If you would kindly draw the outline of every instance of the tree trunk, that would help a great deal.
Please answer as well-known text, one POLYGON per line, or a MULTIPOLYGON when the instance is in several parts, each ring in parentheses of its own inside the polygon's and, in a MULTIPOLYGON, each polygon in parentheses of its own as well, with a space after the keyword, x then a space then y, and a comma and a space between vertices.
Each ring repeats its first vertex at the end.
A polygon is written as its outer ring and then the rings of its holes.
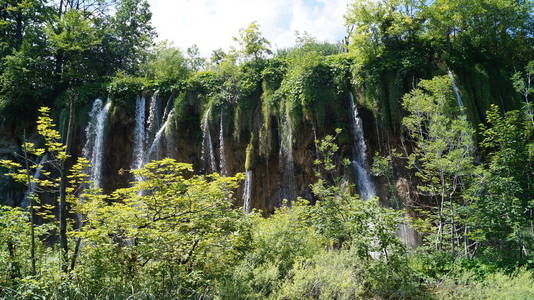
POLYGON ((13 281, 18 278, 20 277, 20 268, 16 260, 16 258, 15 247, 11 241, 7 241, 7 247, 9 255, 9 257, 11 261, 10 276, 13 281))
MULTIPOLYGON (((59 212, 60 230, 59 232, 60 246, 62 254, 62 260, 61 267, 64 272, 68 272, 68 244, 66 232, 67 230, 67 208, 66 197, 67 175, 67 159, 62 162, 61 172, 60 191, 59 212)), ((67 132, 66 137, 66 154, 69 155, 71 151, 72 137, 74 129, 74 120, 75 100, 75 96, 72 96, 70 101, 69 110, 69 120, 67 132)))
MULTIPOLYGON (((35 246, 35 220, 34 203, 33 196, 30 192, 31 186, 31 178, 30 171, 28 154, 25 148, 23 146, 23 150, 26 170, 26 181, 28 189, 27 196, 29 201, 30 223, 30 235, 31 241, 30 248, 31 270, 31 274, 32 276, 36 275, 36 269, 35 246)), ((24 135, 24 140, 26 143, 25 133, 24 135)))
POLYGON ((23 28, 22 13, 19 8, 16 15, 16 22, 15 41, 15 46, 17 50, 19 50, 22 44, 23 36, 23 28))

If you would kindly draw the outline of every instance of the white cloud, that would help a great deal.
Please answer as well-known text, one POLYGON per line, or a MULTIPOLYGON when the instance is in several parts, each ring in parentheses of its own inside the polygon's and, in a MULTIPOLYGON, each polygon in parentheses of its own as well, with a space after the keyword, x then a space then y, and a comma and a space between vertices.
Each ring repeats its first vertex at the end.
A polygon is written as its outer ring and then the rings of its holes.
POLYGON ((203 55, 208 56, 211 51, 218 48, 227 49, 234 44, 232 37, 236 36, 240 28, 246 27, 249 23, 256 21, 260 24, 262 32, 267 39, 271 41, 273 48, 279 48, 291 46, 294 42, 296 29, 301 32, 306 31, 320 40, 327 40, 333 42, 340 40, 345 33, 343 15, 346 9, 348 0, 149 0, 153 14, 153 22, 159 35, 159 39, 172 41, 174 45, 184 49, 194 44, 198 45, 203 55))

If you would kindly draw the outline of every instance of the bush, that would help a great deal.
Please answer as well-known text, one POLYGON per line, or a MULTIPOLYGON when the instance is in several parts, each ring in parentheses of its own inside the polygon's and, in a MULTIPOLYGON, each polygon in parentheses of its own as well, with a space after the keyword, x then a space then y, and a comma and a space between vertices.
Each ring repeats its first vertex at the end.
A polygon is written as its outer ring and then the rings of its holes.
POLYGON ((482 299, 503 300, 534 299, 534 279, 532 271, 528 271, 524 269, 520 269, 515 273, 510 275, 500 272, 489 274, 485 280, 476 280, 476 276, 471 273, 466 273, 457 278, 446 278, 443 283, 436 286, 435 294, 440 299, 453 299, 478 300, 482 299))
POLYGON ((135 101, 136 97, 142 94, 142 92, 151 88, 152 84, 150 81, 145 78, 139 77, 130 76, 123 73, 119 73, 114 77, 112 78, 111 82, 108 87, 109 98, 113 101, 114 106, 132 109, 135 107, 135 101))

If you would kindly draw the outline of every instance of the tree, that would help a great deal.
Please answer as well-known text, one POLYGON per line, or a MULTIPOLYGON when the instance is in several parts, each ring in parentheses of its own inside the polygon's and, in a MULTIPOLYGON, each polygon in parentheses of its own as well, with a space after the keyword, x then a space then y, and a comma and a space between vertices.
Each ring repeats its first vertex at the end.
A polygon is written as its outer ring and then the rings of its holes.
POLYGON ((0 59, 11 54, 22 46, 24 40, 37 42, 39 33, 41 33, 39 28, 46 19, 48 12, 46 5, 46 1, 40 0, 5 0, 0 3, 0 59))
POLYGON ((398 48, 402 42, 415 42, 417 37, 421 33, 422 25, 422 21, 418 16, 424 6, 424 1, 416 0, 392 0, 380 1, 358 0, 352 4, 345 16, 346 24, 349 28, 352 42, 350 46, 351 49, 368 60, 379 57, 382 53, 388 47, 398 48))
POLYGON ((77 235, 84 240, 85 264, 79 267, 79 274, 89 273, 95 275, 86 279, 88 285, 98 294, 103 288, 112 291, 116 288, 102 282, 112 283, 118 277, 126 282, 130 280, 133 288, 138 289, 143 283, 152 285, 155 289, 151 291, 158 298, 172 298, 198 295, 202 291, 213 287, 211 281, 231 272, 231 267, 241 258, 248 246, 248 221, 243 216, 242 209, 233 207, 234 192, 241 177, 222 177, 217 174, 206 176, 193 174, 192 165, 177 162, 172 159, 150 162, 143 169, 131 171, 144 180, 136 182, 133 187, 117 190, 108 197, 93 197, 82 203, 78 203, 79 210, 86 216, 86 225, 77 235), (102 255, 106 256, 106 267, 97 272, 90 270, 98 267, 102 255))
POLYGON ((526 47, 525 39, 529 34, 528 22, 532 17, 532 3, 528 1, 502 0, 477 0, 468 2, 457 0, 442 0, 434 1, 425 7, 421 17, 427 21, 425 33, 433 44, 441 48, 443 52, 457 59, 478 60, 491 57, 510 58, 514 57, 519 58, 528 53, 526 47))
POLYGON ((164 85, 173 85, 178 84, 186 79, 190 72, 188 68, 188 62, 181 51, 177 48, 170 46, 166 43, 158 44, 151 53, 146 63, 141 66, 143 70, 148 76, 148 78, 155 80, 164 85))
POLYGON ((516 91, 520 93, 523 97, 525 102, 524 105, 524 109, 533 127, 534 125, 534 111, 533 105, 530 100, 531 93, 534 93, 534 61, 530 61, 525 68, 525 74, 522 72, 517 72, 512 76, 512 80, 516 91))
POLYGON ((205 67, 206 62, 205 58, 201 57, 199 49, 197 45, 195 44, 188 48, 186 52, 187 54, 187 60, 189 67, 193 72, 197 72, 201 70, 205 67))
POLYGON ((43 104, 45 99, 53 90, 54 82, 50 75, 53 71, 53 66, 41 50, 32 46, 25 41, 20 50, 13 51, 13 54, 6 56, 2 61, 2 72, 0 75, 0 110, 3 118, 11 123, 19 123, 20 119, 20 115, 31 117, 35 117, 36 107, 43 104))
POLYGON ((482 170, 477 174, 476 181, 472 183, 468 194, 473 200, 473 205, 469 212, 469 223, 473 231, 472 238, 479 242, 482 254, 489 256, 493 263, 505 263, 502 265, 514 265, 521 264, 534 257, 534 227, 533 223, 534 201, 534 195, 532 187, 533 162, 533 154, 531 150, 534 133, 533 128, 520 111, 512 111, 502 114, 496 105, 492 105, 486 116, 487 125, 481 125, 480 131, 482 138, 480 145, 487 159, 482 170), (494 257, 499 257, 496 262, 494 257))
POLYGON ((113 63, 115 63, 117 69, 121 69, 128 72, 133 72, 137 70, 139 64, 145 61, 149 49, 153 43, 153 39, 156 35, 153 27, 151 23, 152 14, 147 0, 120 0, 116 8, 115 14, 110 21, 110 34, 105 41, 111 54, 113 63))
POLYGON ((219 49, 213 50, 211 55, 210 60, 211 64, 215 65, 219 65, 225 58, 227 55, 220 47, 219 49))
MULTIPOLYGON (((35 274, 35 265, 36 261, 35 250, 36 240, 35 229, 36 223, 34 219, 37 212, 46 219, 54 219, 52 211, 53 206, 40 203, 36 191, 44 191, 57 195, 58 203, 57 207, 58 211, 61 268, 65 273, 67 269, 68 253, 67 234, 68 200, 72 198, 77 189, 82 183, 84 176, 80 171, 84 169, 80 167, 69 173, 66 162, 69 158, 69 145, 72 137, 73 109, 70 110, 69 127, 66 146, 61 141, 61 135, 56 129, 50 114, 50 108, 43 107, 39 110, 40 114, 37 123, 37 131, 43 142, 42 148, 31 142, 25 142, 22 146, 23 153, 22 158, 23 164, 7 160, 0 161, 0 165, 10 170, 7 175, 19 182, 26 184, 28 189, 27 194, 29 204, 31 243, 30 252, 31 250, 32 274, 35 274), (37 169, 40 169, 41 178, 33 177, 37 169)), ((84 164, 83 158, 78 164, 84 164)))
POLYGON ((65 87, 71 87, 85 82, 95 77, 96 73, 87 60, 95 50, 96 46, 102 42, 96 33, 95 24, 78 10, 70 10, 60 17, 57 23, 48 27, 47 34, 51 44, 52 52, 56 57, 57 61, 60 65, 57 74, 65 87))
POLYGON ((463 196, 462 192, 466 183, 474 171, 473 159, 474 149, 473 136, 474 132, 465 116, 456 106, 450 78, 442 76, 427 80, 421 81, 416 89, 405 95, 403 99, 403 106, 409 113, 402 122, 413 146, 413 152, 407 156, 409 168, 413 169, 420 181, 417 188, 419 194, 432 202, 428 218, 434 229, 431 236, 437 249, 448 249, 455 256, 457 246, 462 242, 464 228, 459 223, 459 208, 469 204, 463 196))
POLYGON ((245 56, 245 58, 255 60, 260 59, 273 52, 269 49, 270 43, 267 39, 263 37, 260 31, 260 28, 257 22, 252 22, 247 28, 243 28, 239 30, 239 37, 234 37, 234 41, 238 42, 241 47, 241 51, 245 56))

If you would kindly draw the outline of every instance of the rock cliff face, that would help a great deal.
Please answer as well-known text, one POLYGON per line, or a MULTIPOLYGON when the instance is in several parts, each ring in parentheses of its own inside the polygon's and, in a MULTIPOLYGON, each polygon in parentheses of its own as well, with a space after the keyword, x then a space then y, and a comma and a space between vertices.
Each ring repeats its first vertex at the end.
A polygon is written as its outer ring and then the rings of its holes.
MULTIPOLYGON (((103 154, 101 164, 101 185, 106 194, 118 188, 129 186, 136 178, 127 171, 133 168, 135 143, 142 136, 143 163, 159 158, 169 157, 181 162, 191 163, 200 174, 215 171, 230 175, 248 172, 250 187, 245 194, 244 183, 236 192, 236 206, 244 205, 243 200, 249 198, 250 207, 262 210, 267 216, 286 198, 292 200, 298 196, 314 201, 309 185, 315 181, 314 162, 318 157, 314 141, 335 133, 336 128, 343 129, 337 140, 340 149, 336 158, 339 166, 337 172, 358 190, 355 168, 341 166, 343 158, 354 159, 356 151, 364 151, 370 163, 374 154, 388 155, 394 149, 410 151, 410 143, 402 140, 401 122, 403 115, 401 96, 412 88, 416 77, 386 74, 377 79, 377 84, 352 87, 348 84, 349 73, 337 76, 334 68, 320 64, 312 69, 303 69, 301 73, 276 76, 256 76, 254 72, 243 71, 243 78, 231 83, 231 87, 240 86, 240 92, 236 92, 217 76, 206 72, 193 76, 179 94, 154 95, 154 91, 141 91, 125 88, 129 92, 128 96, 111 99, 111 107, 105 118, 103 154), (349 96, 353 90, 365 146, 355 149, 354 116, 349 96), (146 100, 141 110, 136 110, 136 102, 133 90, 146 100), (140 119, 143 132, 137 132, 140 119)), ((477 66, 468 70, 457 70, 456 77, 469 119, 475 124, 480 123, 490 103, 499 104, 507 110, 518 107, 511 84, 506 80, 497 80, 505 75, 487 71, 483 67, 477 66)), ((389 177, 370 177, 382 205, 393 207, 407 207, 409 215, 415 213, 409 209, 421 203, 414 191, 416 180, 412 174, 404 168, 402 160, 393 160, 393 174, 389 177)), ((39 141, 34 132, 34 120, 25 120, 8 128, 0 122, 0 158, 16 159, 14 153, 19 151, 25 135, 28 141, 39 141)), ((82 157, 92 100, 78 105, 73 155, 82 157)), ((20 205, 26 189, 2 176, 0 180, 0 193, 3 204, 20 205)), ((400 228, 399 232, 409 244, 417 243, 417 235, 410 228, 400 228)), ((66 113, 60 109, 54 109, 62 131, 66 113)), ((41 195, 45 202, 53 204, 55 200, 51 195, 41 195)))
MULTIPOLYGON (((221 172, 222 167, 228 176, 246 171, 247 145, 252 144, 250 168, 253 175, 251 197, 251 206, 268 213, 281 204, 284 196, 283 189, 290 181, 284 170, 288 162, 281 158, 281 127, 283 120, 271 119, 269 149, 269 154, 261 153, 257 135, 261 127, 261 114, 246 116, 252 120, 252 130, 239 130, 239 136, 235 135, 235 125, 230 114, 225 114, 227 121, 220 122, 220 115, 210 117, 208 129, 211 139, 217 171, 221 172), (223 166, 221 164, 221 155, 224 155, 223 166), (220 151, 223 144, 224 150, 220 151)), ((347 107, 331 107, 327 110, 324 125, 316 129, 311 122, 305 121, 294 128, 292 136, 292 151, 294 180, 294 189, 297 195, 314 201, 309 186, 316 180, 313 161, 318 158, 314 141, 334 132, 337 127, 343 128, 338 160, 351 157, 351 142, 354 138, 348 127, 350 122, 350 106, 348 100, 339 102, 347 107)), ((102 177, 104 191, 109 192, 117 188, 128 186, 135 179, 127 172, 120 171, 132 169, 135 128, 135 113, 118 107, 112 107, 106 122, 102 177)), ((201 112, 193 107, 188 107, 188 120, 171 120, 173 124, 164 129, 164 137, 161 141, 160 149, 160 157, 170 157, 179 161, 193 164, 196 170, 203 172, 207 163, 202 158, 203 133, 201 112)), ((379 138, 377 131, 384 136, 384 130, 378 127, 371 112, 361 108, 360 114, 362 118, 369 157, 387 146, 379 138)), ((338 173, 354 182, 353 168, 341 168, 338 173)), ((387 194, 379 178, 372 178, 378 182, 378 193, 387 204, 387 194)), ((148 122, 150 101, 155 101, 153 97, 146 97, 145 126, 149 126, 148 122)), ((238 198, 242 201, 243 186, 237 192, 238 198)), ((154 140, 145 141, 146 152, 154 140)), ((159 118, 163 119, 165 112, 159 111, 159 118)), ((81 156, 81 147, 76 150, 81 156)), ((78 145, 84 145, 81 141, 78 145)))
MULTIPOLYGON (((234 106, 220 107, 224 113, 224 121, 220 123, 220 114, 214 112, 209 119, 209 128, 217 171, 221 172, 221 155, 224 154, 224 170, 228 176, 246 172, 247 146, 252 143, 250 169, 253 175, 251 194, 251 207, 262 210, 267 215, 281 204, 286 194, 282 191, 289 183, 294 184, 295 195, 314 201, 309 185, 316 180, 313 161, 318 158, 314 141, 334 132, 336 128, 344 129, 339 137, 340 147, 338 161, 352 156, 351 144, 354 137, 350 129, 351 112, 348 97, 342 96, 326 108, 323 126, 315 126, 310 120, 304 120, 293 128, 292 141, 292 151, 294 179, 290 180, 284 170, 288 162, 281 158, 282 130, 281 126, 285 126, 282 119, 271 117, 269 130, 268 153, 261 153, 258 138, 259 133, 265 121, 259 109, 254 109, 251 115, 244 116, 252 125, 246 129, 235 129, 240 125, 235 122, 234 106), (223 131, 221 144, 221 125, 223 131), (220 150, 224 143, 224 151, 220 150)), ((104 152, 102 158, 102 187, 106 193, 119 188, 128 186, 136 179, 126 171, 132 169, 136 120, 135 111, 117 105, 113 104, 106 118, 104 130, 104 152)), ((160 148, 160 158, 169 157, 181 162, 191 163, 198 172, 205 172, 205 163, 202 158, 202 144, 203 140, 202 123, 203 112, 197 105, 187 105, 185 113, 186 119, 171 119, 172 124, 165 129, 160 148)), ((398 136, 379 125, 372 112, 359 106, 359 114, 362 119, 368 158, 377 152, 386 153, 388 149, 400 145, 398 136)), ((82 156, 86 137, 86 127, 89 121, 88 113, 92 104, 90 102, 78 107, 76 132, 74 140, 74 156, 82 156)), ((20 149, 22 133, 13 129, 3 131, 1 148, 3 158, 14 158, 12 154, 20 149)), ((3 180, 2 185, 4 204, 19 205, 24 195, 25 187, 3 180)), ((388 205, 388 191, 384 178, 372 178, 376 183, 378 195, 383 203, 388 205)), ((151 91, 144 95, 146 99, 145 120, 144 126, 149 126, 150 104, 153 98, 151 91)), ((356 175, 350 167, 338 169, 339 176, 343 176, 353 183, 356 175)), ((237 191, 238 205, 243 205, 243 184, 237 191)), ((175 94, 158 99, 163 103, 174 100, 175 94)), ((159 109, 159 119, 163 119, 165 114, 164 109, 159 109)), ((144 147, 147 151, 153 141, 145 141, 144 147)), ((255 100, 259 108, 261 99, 255 100)), ((36 139, 35 134, 29 138, 36 139)))

